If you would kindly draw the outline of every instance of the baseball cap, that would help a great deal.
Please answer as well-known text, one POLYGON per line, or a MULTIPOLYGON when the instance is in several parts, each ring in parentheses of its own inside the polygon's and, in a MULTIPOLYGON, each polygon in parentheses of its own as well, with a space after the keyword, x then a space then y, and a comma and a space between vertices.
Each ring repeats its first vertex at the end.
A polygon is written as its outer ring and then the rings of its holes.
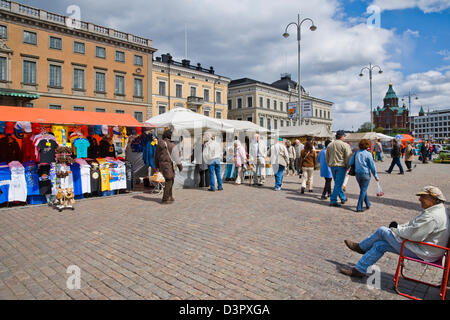
POLYGON ((31 133, 32 131, 31 123, 29 122, 24 121, 20 121, 15 124, 15 128, 18 132, 22 132, 31 133))
POLYGON ((344 130, 339 130, 336 132, 336 136, 341 136, 339 137, 346 136, 346 134, 344 130))
POLYGON ((112 128, 113 134, 118 135, 119 135, 119 130, 118 126, 115 126, 112 128))
POLYGON ((94 130, 95 134, 99 135, 102 134, 102 130, 100 125, 95 125, 94 130))
POLYGON ((425 195, 430 195, 437 199, 445 202, 446 200, 441 190, 438 188, 434 186, 425 186, 422 190, 416 194, 416 196, 425 195))
POLYGON ((108 127, 107 125, 103 125, 102 124, 101 129, 103 135, 107 135, 109 133, 108 131, 108 127))
POLYGON ((14 132, 14 123, 12 122, 6 122, 5 131, 6 134, 13 134, 14 132))
POLYGON ((38 123, 33 123, 32 126, 32 133, 36 134, 40 133, 42 129, 40 124, 38 123))

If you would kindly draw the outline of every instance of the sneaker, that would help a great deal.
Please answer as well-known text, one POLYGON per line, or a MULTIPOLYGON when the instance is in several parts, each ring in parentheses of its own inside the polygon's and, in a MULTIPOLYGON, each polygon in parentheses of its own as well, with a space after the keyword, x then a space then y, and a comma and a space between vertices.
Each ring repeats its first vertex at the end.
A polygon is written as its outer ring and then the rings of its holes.
POLYGON ((275 188, 272 190, 276 191, 280 191, 282 189, 280 188, 275 188))
POLYGON ((305 190, 306 189, 302 187, 301 190, 301 194, 304 194, 305 190))
POLYGON ((337 203, 330 203, 330 206, 335 207, 341 207, 341 205, 337 203))
POLYGON ((386 173, 390 174, 392 173, 387 170, 385 170, 386 173))
POLYGON ((325 200, 328 198, 324 195, 322 195, 321 198, 321 200, 325 200))
POLYGON ((351 277, 360 278, 364 278, 365 276, 366 275, 362 273, 357 270, 354 267, 350 269, 348 268, 339 268, 339 272, 343 274, 351 277))
POLYGON ((214 192, 216 191, 212 189, 208 189, 208 191, 214 192))

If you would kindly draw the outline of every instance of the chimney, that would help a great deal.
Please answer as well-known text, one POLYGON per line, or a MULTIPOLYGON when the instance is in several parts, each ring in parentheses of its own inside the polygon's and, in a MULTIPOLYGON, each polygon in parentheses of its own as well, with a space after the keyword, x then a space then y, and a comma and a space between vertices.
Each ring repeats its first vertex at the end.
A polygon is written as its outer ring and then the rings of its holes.
POLYGON ((190 60, 184 59, 182 61, 182 65, 185 67, 189 67, 190 63, 190 60))
POLYGON ((209 70, 209 73, 214 74, 214 69, 212 65, 209 70))
POLYGON ((161 57, 156 57, 156 59, 155 57, 156 61, 161 62, 161 57))
POLYGON ((200 63, 197 63, 197 67, 196 68, 197 70, 201 70, 202 68, 200 63))
POLYGON ((166 53, 168 54, 163 54, 161 55, 162 61, 162 62, 167 63, 173 62, 172 61, 172 55, 171 57, 170 53, 166 53))

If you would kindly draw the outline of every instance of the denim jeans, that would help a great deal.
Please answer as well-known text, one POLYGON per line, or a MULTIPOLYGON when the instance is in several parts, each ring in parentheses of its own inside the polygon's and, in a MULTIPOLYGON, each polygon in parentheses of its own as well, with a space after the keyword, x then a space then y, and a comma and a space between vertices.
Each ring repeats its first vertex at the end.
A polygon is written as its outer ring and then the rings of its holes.
POLYGON ((400 173, 402 173, 404 172, 400 159, 400 157, 393 157, 391 164, 388 170, 389 173, 391 173, 395 165, 397 165, 399 168, 400 169, 400 173))
POLYGON ((278 169, 275 175, 275 187, 276 189, 281 188, 283 179, 283 175, 284 173, 285 167, 281 165, 278 165, 278 169))
POLYGON ((346 197, 342 188, 345 178, 347 170, 345 167, 330 167, 331 169, 334 181, 334 187, 332 193, 330 197, 330 203, 333 204, 337 203, 337 201, 338 195, 342 202, 343 201, 347 201, 346 197))
POLYGON ((363 204, 365 203, 367 208, 371 207, 370 206, 370 202, 368 197, 367 192, 371 177, 370 174, 356 174, 355 177, 358 183, 360 188, 360 192, 359 199, 357 205, 357 210, 363 210, 363 204))
MULTIPOLYGON (((366 274, 369 267, 374 264, 383 256, 385 252, 389 252, 399 254, 401 249, 401 243, 396 240, 392 232, 389 228, 385 227, 380 227, 376 232, 359 243, 360 247, 365 253, 359 261, 355 267, 359 272, 366 274)), ((418 258, 414 253, 405 247, 404 248, 403 254, 409 257, 414 258, 418 258)))
POLYGON ((378 161, 379 158, 382 162, 383 160, 382 152, 376 152, 375 155, 375 161, 378 161))
POLYGON ((208 165, 210 178, 210 188, 211 190, 215 190, 215 175, 217 178, 218 189, 220 190, 223 188, 222 183, 221 173, 220 166, 220 161, 221 160, 217 159, 208 165))

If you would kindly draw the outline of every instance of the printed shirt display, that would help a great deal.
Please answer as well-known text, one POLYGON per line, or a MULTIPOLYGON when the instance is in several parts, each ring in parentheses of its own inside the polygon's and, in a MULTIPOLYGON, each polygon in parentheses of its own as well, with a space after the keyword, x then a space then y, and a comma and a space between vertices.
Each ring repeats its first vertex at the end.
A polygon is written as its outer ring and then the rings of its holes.
POLYGON ((0 165, 0 203, 3 203, 8 202, 8 196, 11 180, 11 173, 8 165, 0 165))
POLYGON ((53 125, 52 128, 52 132, 54 135, 58 144, 61 145, 65 145, 63 144, 67 142, 68 128, 65 126, 53 125))
POLYGON ((50 165, 48 164, 43 164, 38 167, 38 171, 39 187, 40 195, 44 195, 51 194, 52 190, 52 183, 50 177, 50 165))
POLYGON ((82 192, 83 194, 87 193, 91 193, 91 168, 90 166, 85 160, 81 159, 75 159, 75 162, 79 164, 80 166, 81 183, 82 187, 82 192))
POLYGON ((37 172, 37 165, 33 162, 30 161, 23 164, 25 169, 25 178, 27 186, 27 196, 31 196, 40 195, 39 188, 39 180, 37 172))
POLYGON ((120 161, 110 161, 112 160, 108 161, 110 164, 109 172, 110 176, 110 190, 115 190, 126 189, 127 186, 126 181, 126 168, 124 163, 120 161))
POLYGON ((50 163, 55 162, 55 151, 58 146, 58 144, 53 140, 49 140, 43 139, 38 143, 37 148, 39 152, 39 161, 42 163, 50 163))
POLYGON ((105 159, 99 158, 97 160, 100 166, 99 165, 101 184, 101 191, 107 191, 111 190, 110 187, 110 179, 109 168, 109 164, 105 159))
POLYGON ((27 194, 27 185, 25 177, 25 170, 21 163, 16 161, 14 161, 9 163, 10 173, 11 171, 11 183, 9 188, 8 201, 10 202, 15 201, 26 202, 27 194))

